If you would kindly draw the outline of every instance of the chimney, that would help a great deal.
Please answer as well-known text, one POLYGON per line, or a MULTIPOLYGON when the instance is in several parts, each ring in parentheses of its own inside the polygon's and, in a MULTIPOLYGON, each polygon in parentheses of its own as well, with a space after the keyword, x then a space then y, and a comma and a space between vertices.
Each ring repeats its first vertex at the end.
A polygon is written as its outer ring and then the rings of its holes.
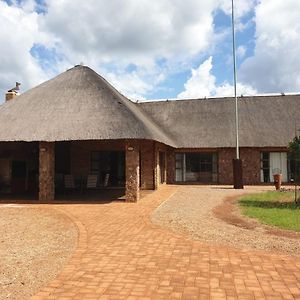
POLYGON ((19 87, 21 84, 18 82, 16 82, 16 86, 13 88, 7 91, 5 95, 5 101, 9 101, 16 97, 17 95, 18 97, 19 92, 18 92, 20 88, 19 87))

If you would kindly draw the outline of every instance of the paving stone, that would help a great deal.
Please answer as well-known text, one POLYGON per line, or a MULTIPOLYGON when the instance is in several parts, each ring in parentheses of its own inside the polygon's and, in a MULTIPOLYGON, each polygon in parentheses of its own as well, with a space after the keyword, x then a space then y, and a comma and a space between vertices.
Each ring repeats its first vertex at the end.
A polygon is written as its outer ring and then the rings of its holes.
POLYGON ((32 300, 69 299, 154 299, 271 299, 296 299, 300 297, 300 262, 297 258, 285 255, 274 254, 269 252, 241 250, 230 247, 208 245, 170 232, 151 223, 150 218, 151 212, 163 201, 176 192, 177 186, 163 186, 159 190, 144 197, 138 202, 134 204, 119 202, 114 202, 102 204, 51 205, 69 216, 77 226, 79 231, 79 239, 77 248, 69 262, 55 280, 30 299, 32 300))

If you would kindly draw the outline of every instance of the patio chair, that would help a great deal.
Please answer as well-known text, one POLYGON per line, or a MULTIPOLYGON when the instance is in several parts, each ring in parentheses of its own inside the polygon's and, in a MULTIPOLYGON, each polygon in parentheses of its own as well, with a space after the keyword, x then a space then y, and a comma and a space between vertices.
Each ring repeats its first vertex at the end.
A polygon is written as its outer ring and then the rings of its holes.
POLYGON ((95 190, 97 187, 98 179, 98 175, 88 175, 87 180, 86 188, 88 192, 90 190, 95 190))
POLYGON ((64 189, 65 193, 67 191, 73 191, 75 190, 75 186, 74 179, 72 175, 65 175, 64 178, 64 189))

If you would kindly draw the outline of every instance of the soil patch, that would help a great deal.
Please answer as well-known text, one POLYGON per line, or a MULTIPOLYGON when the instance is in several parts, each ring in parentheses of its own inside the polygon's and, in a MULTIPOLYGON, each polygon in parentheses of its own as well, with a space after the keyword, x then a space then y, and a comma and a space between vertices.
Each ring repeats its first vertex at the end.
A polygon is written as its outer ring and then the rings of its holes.
POLYGON ((64 214, 55 209, 50 208, 26 205, 1 204, 0 210, 0 299, 24 300, 35 294, 40 288, 51 280, 54 279, 69 259, 77 243, 77 229, 71 220, 64 214))
POLYGON ((296 239, 300 239, 300 233, 292 231, 286 230, 266 225, 261 223, 257 220, 243 216, 238 206, 238 201, 241 196, 235 196, 224 199, 223 203, 214 208, 213 211, 214 215, 218 218, 229 224, 247 229, 263 230, 265 233, 279 236, 284 237, 296 239))

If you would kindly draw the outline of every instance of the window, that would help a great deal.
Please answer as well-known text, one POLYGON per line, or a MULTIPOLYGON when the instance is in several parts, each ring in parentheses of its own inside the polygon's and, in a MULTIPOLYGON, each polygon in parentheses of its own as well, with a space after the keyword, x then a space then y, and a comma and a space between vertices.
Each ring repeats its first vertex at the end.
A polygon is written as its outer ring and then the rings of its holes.
POLYGON ((288 166, 287 153, 285 152, 262 152, 261 155, 261 182, 274 182, 273 175, 277 173, 281 173, 282 175, 282 181, 287 183, 288 179, 288 166))
POLYGON ((176 172, 175 179, 179 182, 218 182, 218 164, 217 153, 176 153, 176 167, 175 165, 176 172))

